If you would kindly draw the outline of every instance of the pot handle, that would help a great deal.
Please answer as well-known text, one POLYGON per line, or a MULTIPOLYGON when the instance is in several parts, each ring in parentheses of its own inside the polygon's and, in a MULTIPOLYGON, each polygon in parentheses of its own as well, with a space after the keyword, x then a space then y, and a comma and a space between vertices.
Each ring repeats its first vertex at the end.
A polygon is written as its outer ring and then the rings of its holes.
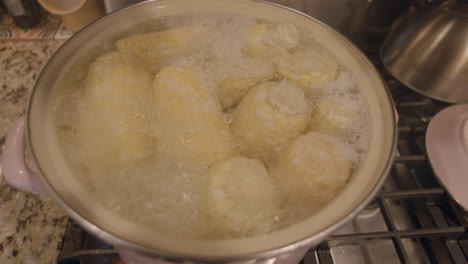
POLYGON ((25 160, 25 131, 26 119, 23 115, 14 123, 7 133, 6 140, 1 159, 1 166, 3 175, 6 181, 12 186, 20 190, 37 194, 48 195, 48 192, 46 187, 37 174, 27 167, 25 160))

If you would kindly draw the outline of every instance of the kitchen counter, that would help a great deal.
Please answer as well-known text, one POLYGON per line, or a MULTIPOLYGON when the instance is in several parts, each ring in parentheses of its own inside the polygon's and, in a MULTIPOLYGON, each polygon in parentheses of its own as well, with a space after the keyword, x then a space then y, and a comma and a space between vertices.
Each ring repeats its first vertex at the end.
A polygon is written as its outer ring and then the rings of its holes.
MULTIPOLYGON (((68 221, 67 216, 50 198, 42 196, 21 192, 9 187, 1 175, 0 177, 0 263, 5 264, 13 263, 24 264, 42 264, 55 263, 68 221)), ((0 40, 0 145, 4 144, 4 136, 13 122, 25 112, 27 103, 34 84, 42 68, 53 53, 63 42, 63 40, 48 39, 44 40, 15 40, 0 40)))

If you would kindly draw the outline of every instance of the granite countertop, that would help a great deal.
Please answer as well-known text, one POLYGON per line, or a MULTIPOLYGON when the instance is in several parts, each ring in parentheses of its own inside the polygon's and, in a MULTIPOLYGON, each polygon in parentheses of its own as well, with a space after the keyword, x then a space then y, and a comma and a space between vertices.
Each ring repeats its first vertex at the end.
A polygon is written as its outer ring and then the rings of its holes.
MULTIPOLYGON (((13 263, 38 264, 56 263, 68 219, 64 212, 50 198, 18 191, 10 187, 0 175, 0 263, 5 264, 13 263)), ((49 39, 47 40, 10 40, 0 41, 0 145, 4 144, 4 136, 13 122, 25 112, 27 102, 35 82, 42 68, 53 53, 64 41, 49 39)))

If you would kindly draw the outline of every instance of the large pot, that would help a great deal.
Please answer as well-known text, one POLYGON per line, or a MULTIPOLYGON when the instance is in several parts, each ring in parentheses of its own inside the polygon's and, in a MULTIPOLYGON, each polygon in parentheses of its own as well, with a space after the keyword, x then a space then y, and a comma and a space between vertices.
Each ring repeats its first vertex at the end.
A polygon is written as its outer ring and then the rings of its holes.
POLYGON ((323 241, 330 233, 357 215, 374 196, 383 182, 392 162, 396 138, 396 118, 390 95, 377 71, 363 54, 340 34, 310 17, 286 8, 264 2, 248 0, 231 1, 227 0, 163 0, 146 2, 112 14, 92 24, 67 41, 56 53, 44 69, 36 83, 30 102, 26 118, 18 121, 9 132, 2 162, 5 179, 19 189, 50 195, 84 228, 101 239, 115 246, 127 263, 168 263, 164 261, 182 263, 298 263, 308 249, 323 241), (175 237, 159 233, 126 220, 107 209, 75 178, 59 147, 57 136, 52 124, 51 107, 64 79, 69 73, 81 68, 97 55, 103 42, 120 38, 138 24, 162 16, 197 10, 229 11, 279 21, 286 21, 303 26, 318 36, 323 45, 329 48, 354 77, 366 100, 370 122, 370 137, 368 150, 359 167, 340 194, 331 203, 314 215, 305 220, 288 227, 261 236, 226 240, 204 240, 175 237), (29 150, 31 165, 37 169, 37 176, 25 165, 24 148, 29 150))

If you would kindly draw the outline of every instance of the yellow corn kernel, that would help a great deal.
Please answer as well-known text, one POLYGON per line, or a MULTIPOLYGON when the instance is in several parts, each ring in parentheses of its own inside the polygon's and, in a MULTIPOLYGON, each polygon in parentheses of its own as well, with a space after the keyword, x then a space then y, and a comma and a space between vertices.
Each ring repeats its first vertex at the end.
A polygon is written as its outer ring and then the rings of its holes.
POLYGON ((316 49, 309 47, 305 47, 295 51, 293 54, 290 54, 280 57, 275 64, 277 73, 281 75, 286 79, 294 83, 304 90, 303 91, 308 98, 320 95, 320 91, 315 87, 318 84, 336 79, 338 72, 338 65, 335 59, 323 49, 316 49))
POLYGON ((148 96, 150 92, 152 78, 150 73, 136 60, 119 52, 111 52, 96 59, 90 66, 85 82, 85 95, 87 104, 80 117, 79 128, 79 136, 87 138, 83 141, 93 145, 93 151, 89 153, 89 158, 103 164, 110 164, 131 162, 149 155, 152 151, 152 139, 149 124, 150 117, 148 96))
POLYGON ((133 36, 119 40, 115 43, 117 50, 135 55, 148 62, 153 65, 163 63, 170 59, 182 54, 186 52, 192 38, 199 32, 195 28, 184 28, 146 33, 133 36))
POLYGON ((279 24, 259 23, 252 27, 249 33, 249 38, 247 43, 243 50, 244 54, 253 57, 257 56, 270 57, 286 54, 295 50, 302 38, 302 34, 297 27, 291 24, 279 24))
POLYGON ((266 160, 285 143, 290 139, 302 133, 309 123, 309 108, 308 103, 301 89, 286 80, 280 83, 276 82, 270 82, 264 83, 251 89, 238 105, 233 112, 233 120, 231 125, 231 129, 240 146, 241 153, 249 157, 262 158, 266 160))
POLYGON ((264 82, 273 79, 275 73, 273 67, 270 63, 262 62, 256 62, 247 65, 249 73, 242 76, 235 76, 227 78, 222 81, 218 84, 217 89, 218 97, 224 109, 230 108, 238 104, 241 99, 246 95, 250 88, 264 82))
POLYGON ((317 106, 312 114, 309 130, 319 131, 341 137, 345 137, 351 132, 350 130, 356 125, 360 118, 358 106, 351 104, 348 100, 330 97, 325 97, 318 102, 317 106))
POLYGON ((322 207, 323 203, 331 200, 344 185, 351 175, 352 161, 350 156, 340 144, 338 138, 329 135, 313 132, 303 135, 294 139, 283 152, 279 154, 278 162, 274 164, 272 171, 274 178, 288 202, 299 204, 307 204, 311 206, 322 207))
POLYGON ((238 235, 244 235, 253 232, 266 232, 273 222, 276 211, 278 205, 275 190, 272 179, 265 168, 262 162, 242 156, 234 156, 227 159, 214 163, 207 171, 205 175, 207 179, 206 194, 206 203, 208 215, 212 217, 219 228, 238 235))
POLYGON ((157 150, 159 154, 173 160, 183 168, 196 172, 202 170, 217 160, 225 158, 233 153, 235 149, 227 123, 224 119, 222 110, 214 96, 203 87, 199 77, 190 67, 175 65, 164 68, 157 74, 153 83, 153 95, 155 103, 153 108, 155 112, 155 129, 157 144, 157 150))

